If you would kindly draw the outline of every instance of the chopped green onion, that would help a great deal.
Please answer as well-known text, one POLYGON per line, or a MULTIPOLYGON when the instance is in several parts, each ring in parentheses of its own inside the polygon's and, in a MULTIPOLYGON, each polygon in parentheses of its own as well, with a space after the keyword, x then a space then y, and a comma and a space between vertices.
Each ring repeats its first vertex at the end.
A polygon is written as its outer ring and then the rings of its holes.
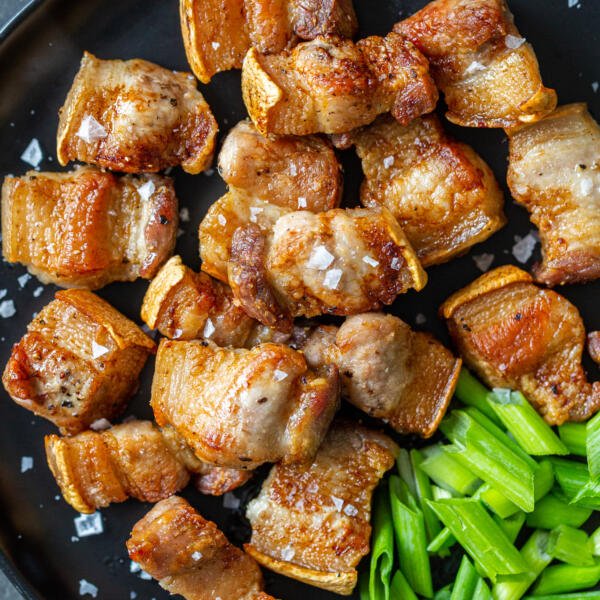
POLYGON ((470 600, 473 596, 477 583, 480 578, 476 570, 466 555, 463 557, 452 588, 451 600, 470 600))
POLYGON ((372 549, 371 555, 369 585, 369 596, 371 600, 390 600, 390 581, 394 557, 394 536, 391 511, 387 489, 383 487, 377 491, 375 502, 372 549))
POLYGON ((412 449, 410 455, 415 484, 415 494, 423 514, 428 541, 433 540, 437 535, 441 531, 442 527, 436 515, 426 503, 425 500, 429 500, 433 499, 433 494, 430 480, 426 473, 421 469, 421 465, 424 459, 422 454, 417 449, 412 449))
POLYGON ((555 594, 566 592, 570 592, 593 587, 600 581, 600 562, 591 566, 587 566, 579 567, 566 564, 551 566, 545 569, 533 591, 533 596, 555 594))
POLYGON ((416 595, 410 586, 403 574, 402 571, 398 570, 393 577, 391 583, 390 596, 391 600, 401 599, 404 600, 418 600, 416 595))
POLYGON ((427 548, 428 552, 432 553, 443 554, 447 554, 446 551, 456 543, 456 539, 447 527, 444 527, 440 532, 429 544, 427 548))
POLYGON ((525 522, 526 514, 521 511, 507 518, 503 519, 499 518, 496 514, 493 518, 504 532, 511 543, 514 543, 518 536, 525 522))
POLYGON ((409 488, 411 494, 416 495, 416 489, 415 476, 409 452, 405 449, 400 449, 396 460, 397 470, 401 478, 405 481, 409 488))
POLYGON ((493 589, 493 594, 494 600, 519 600, 540 574, 552 561, 552 557, 547 551, 548 533, 537 529, 529 538, 525 543, 520 551, 521 555, 528 566, 527 572, 517 575, 499 576, 496 584, 493 589))
POLYGON ((465 405, 472 406, 479 410, 495 423, 500 424, 500 421, 491 407, 487 400, 488 389, 483 385, 466 369, 462 368, 458 378, 455 393, 456 397, 465 405))
POLYGON ((600 556, 600 527, 598 527, 590 536, 589 540, 590 550, 594 556, 600 556))
POLYGON ((587 441, 586 424, 582 423, 566 423, 558 427, 559 437, 567 447, 571 453, 583 457, 587 456, 586 439, 587 441))
POLYGON ((503 494, 499 492, 489 484, 485 483, 473 494, 473 498, 482 500, 489 509, 501 518, 506 518, 514 514, 520 510, 518 506, 506 498, 503 494))
POLYGON ((600 600, 600 591, 591 591, 589 592, 583 592, 568 594, 570 593, 538 596, 527 596, 522 600, 600 600))
POLYGON ((426 531, 423 514, 405 481, 396 476, 391 476, 389 482, 389 488, 392 518, 396 536, 396 543, 399 554, 400 568, 412 588, 416 593, 429 598, 433 597, 433 590, 427 545, 426 531))
POLYGON ((562 490, 571 503, 575 505, 600 510, 600 481, 596 482, 590 479, 589 473, 586 465, 581 463, 570 460, 553 458, 552 462, 556 478, 562 490))
POLYGON ((548 544, 548 553, 558 560, 576 566, 587 566, 595 564, 589 547, 587 534, 583 530, 563 525, 561 525, 550 532, 548 544))
MULTIPOLYGON (((452 591, 452 584, 448 584, 436 592, 433 600, 450 600, 452 591)), ((400 596, 398 600, 404 600, 400 596)))
POLYGON ((473 473, 497 489, 501 490, 506 497, 526 512, 531 512, 534 508, 534 473, 530 466, 464 411, 455 410, 443 420, 440 427, 444 433, 454 444, 447 451, 454 458, 473 473))
POLYGON ((492 600, 493 597, 491 592, 485 581, 481 578, 479 578, 476 585, 472 598, 474 600, 492 600))
POLYGON ((526 523, 529 527, 545 529, 553 529, 561 524, 565 524, 574 527, 579 527, 590 517, 592 510, 586 507, 570 505, 568 501, 560 497, 554 493, 550 493, 537 503, 533 512, 528 515, 526 523))
POLYGON ((588 467, 590 478, 594 481, 600 480, 600 413, 598 413, 586 423, 586 448, 588 467))
POLYGON ((462 495, 472 494, 477 488, 481 482, 478 477, 460 463, 451 455, 447 451, 448 446, 437 445, 426 448, 422 451, 425 457, 420 467, 437 485, 455 494, 462 495))
POLYGON ((487 397, 488 401, 496 414, 510 433, 525 452, 530 455, 565 455, 570 453, 565 445, 527 400, 521 392, 496 387, 487 397))
POLYGON ((514 574, 526 571, 527 566, 520 554, 504 533, 482 506, 479 501, 472 499, 448 499, 437 501, 428 501, 440 520, 448 527, 457 540, 488 577, 494 580, 498 574, 514 574))
POLYGON ((445 498, 450 498, 454 497, 453 493, 436 485, 432 485, 432 490, 433 500, 437 500, 445 498))
POLYGON ((550 460, 545 459, 540 462, 534 477, 534 493, 535 501, 538 502, 550 492, 554 483, 554 471, 553 466, 550 460))

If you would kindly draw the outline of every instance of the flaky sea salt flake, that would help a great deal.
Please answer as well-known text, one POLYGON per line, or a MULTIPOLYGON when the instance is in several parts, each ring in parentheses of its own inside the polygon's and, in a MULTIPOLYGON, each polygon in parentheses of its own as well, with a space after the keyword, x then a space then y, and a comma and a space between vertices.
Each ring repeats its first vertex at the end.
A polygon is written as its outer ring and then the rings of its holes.
POLYGON ((155 183, 151 180, 149 180, 137 188, 137 192, 142 200, 147 202, 151 197, 155 191, 155 183))
POLYGON ((20 288, 23 288, 31 278, 31 276, 29 273, 25 273, 23 274, 17 278, 18 283, 20 288))
POLYGON ((523 264, 527 262, 531 256, 537 242, 535 236, 530 233, 521 239, 519 236, 515 236, 516 243, 513 246, 512 253, 516 260, 523 264))
POLYGON ((387 169, 388 169, 394 164, 394 160, 395 160, 393 155, 392 155, 385 157, 383 160, 383 166, 387 169))
POLYGON ((307 201, 305 197, 299 197, 298 200, 298 208, 300 209, 307 208, 307 201))
POLYGON ((351 504, 347 504, 344 508, 343 512, 348 516, 352 517, 357 515, 358 513, 358 509, 354 506, 351 504))
POLYGON ((190 220, 190 216, 188 207, 184 207, 180 209, 179 216, 181 221, 184 222, 189 222, 190 220))
POLYGON ((26 471, 34 469, 33 468, 33 457, 29 456, 22 456, 21 459, 21 473, 25 473, 26 471))
POLYGON ((98 587, 84 579, 79 580, 79 596, 89 595, 96 598, 98 594, 98 587))
POLYGON ((276 382, 281 381, 287 378, 288 377, 288 373, 279 369, 275 369, 274 374, 274 379, 276 382))
POLYGON ((37 298, 38 297, 43 293, 44 289, 42 286, 37 286, 33 292, 33 296, 37 298))
POLYGON ((362 260, 363 260, 363 262, 373 267, 377 267, 379 264, 379 262, 370 256, 369 255, 365 255, 362 260))
POLYGON ((109 420, 105 418, 100 418, 93 421, 90 425, 90 429, 94 430, 95 431, 103 431, 108 429, 112 426, 109 420))
POLYGON ((211 319, 207 317, 203 331, 203 337, 207 339, 211 337, 215 332, 216 329, 211 319))
POLYGON ((88 144, 107 137, 107 130, 91 115, 86 115, 82 120, 76 135, 88 144))
POLYGON ((223 504, 224 508, 232 510, 237 510, 240 506, 240 499, 236 497, 233 493, 227 492, 223 497, 223 504))
POLYGON ((485 65, 478 61, 474 61, 469 64, 469 65, 465 70, 465 74, 472 74, 478 72, 483 71, 487 68, 486 67, 485 65))
POLYGON ((323 285, 329 289, 337 289, 343 273, 341 269, 331 269, 326 272, 323 282, 323 285))
POLYGON ((479 270, 483 272, 487 272, 493 262, 495 257, 494 254, 487 253, 483 253, 479 255, 473 255, 472 258, 479 270))
POLYGON ((16 309, 13 300, 5 300, 0 303, 0 317, 5 318, 10 318, 16 314, 16 309))
POLYGON ((341 512, 343 507, 344 503, 343 499, 340 498, 332 495, 331 499, 335 507, 338 512, 341 512))
POLYGON ((525 38, 508 34, 505 38, 505 44, 507 48, 512 49, 516 49, 523 45, 526 41, 525 38))
POLYGON ((319 270, 324 270, 328 268, 334 260, 334 255, 329 252, 325 246, 319 245, 314 248, 309 259, 307 263, 307 267, 319 270))
POLYGON ((92 340, 92 358, 95 359, 99 358, 99 357, 103 356, 109 352, 108 348, 100 344, 99 344, 94 340, 92 340))
POLYGON ((197 551, 194 551, 191 556, 192 560, 196 561, 196 562, 200 560, 202 557, 203 556, 201 552, 197 551))
POLYGON ((82 514, 74 519, 75 526, 77 535, 79 538, 86 537, 103 533, 103 526, 101 514, 97 511, 91 514, 82 514))
POLYGON ((37 138, 33 138, 28 145, 20 157, 20 159, 35 168, 39 166, 39 165, 43 159, 43 153, 39 142, 37 138))

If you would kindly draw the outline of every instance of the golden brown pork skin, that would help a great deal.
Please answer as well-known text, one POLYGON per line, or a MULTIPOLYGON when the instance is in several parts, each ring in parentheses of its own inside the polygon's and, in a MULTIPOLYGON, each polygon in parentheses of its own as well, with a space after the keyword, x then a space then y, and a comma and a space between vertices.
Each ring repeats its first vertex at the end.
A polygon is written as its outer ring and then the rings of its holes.
POLYGON ((73 159, 126 173, 153 172, 179 165, 188 173, 195 174, 207 168, 212 160, 217 131, 217 124, 192 75, 169 70, 143 60, 101 60, 89 53, 85 52, 78 72, 60 113, 57 141, 57 158, 63 166, 73 159))
POLYGON ((137 391, 139 375, 149 355, 155 351, 155 344, 136 325, 99 297, 86 290, 67 290, 57 292, 54 300, 43 309, 28 326, 27 333, 13 348, 2 378, 5 389, 16 403, 51 421, 65 434, 75 434, 85 429, 96 420, 103 418, 112 420, 124 410, 127 400, 137 391))
POLYGON ((223 143, 219 156, 219 172, 231 190, 292 210, 304 209, 316 212, 328 210, 339 206, 343 185, 341 167, 330 142, 321 136, 262 136, 250 120, 243 120, 231 129, 223 143))
POLYGON ((386 206, 398 221, 424 267, 445 262, 466 251, 475 244, 484 241, 505 224, 506 220, 503 213, 503 195, 490 168, 471 147, 453 140, 445 133, 437 116, 429 115, 415 120, 405 127, 389 116, 380 117, 376 122, 350 136, 360 158, 365 175, 360 194, 364 206, 386 206))
POLYGON ((273 467, 258 497, 248 504, 247 515, 252 527, 252 538, 245 548, 260 564, 278 573, 321 588, 345 595, 351 594, 357 582, 356 565, 369 552, 371 505, 372 493, 385 472, 393 466, 398 449, 392 440, 384 435, 350 422, 333 424, 312 464, 277 465, 273 467))
POLYGON ((382 207, 370 209, 338 209, 316 214, 306 211, 290 212, 276 221, 270 234, 264 233, 256 223, 236 229, 231 246, 231 255, 228 265, 229 282, 235 297, 247 313, 268 326, 289 325, 289 317, 310 317, 322 314, 349 315, 380 308, 384 304, 391 304, 396 297, 412 288, 418 291, 424 287, 427 277, 401 228, 388 210, 382 207))
POLYGON ((383 420, 401 434, 416 434, 427 439, 434 434, 449 405, 455 389, 462 362, 430 334, 414 331, 399 318, 381 313, 365 313, 347 318, 339 328, 332 326, 317 326, 300 346, 310 366, 314 368, 330 362, 338 367, 341 376, 343 397, 357 407, 372 416, 383 420))
POLYGON ((182 34, 187 57, 193 72, 204 83, 208 83, 215 74, 222 71, 241 68, 244 57, 251 45, 263 53, 277 53, 296 44, 300 39, 309 40, 319 35, 334 34, 350 38, 355 34, 358 24, 351 0, 180 0, 180 14, 182 34))
POLYGON ((247 52, 242 69, 242 93, 248 112, 258 131, 262 133, 303 135, 315 133, 342 133, 370 123, 380 114, 391 111, 393 116, 403 124, 434 109, 438 98, 437 90, 429 74, 427 61, 409 41, 393 32, 384 38, 372 36, 356 43, 336 36, 319 36, 312 41, 301 43, 292 50, 270 55, 261 54, 253 47, 247 52))
POLYGON ((327 367, 318 372, 309 369, 302 354, 282 344, 265 343, 250 349, 220 348, 207 341, 171 341, 162 339, 159 348, 153 382, 151 404, 159 426, 171 425, 203 462, 222 467, 252 469, 264 463, 282 460, 287 463, 312 459, 339 405, 339 381, 336 367, 327 367))
POLYGON ((113 281, 130 281, 142 277, 150 280, 173 252, 178 224, 178 204, 171 178, 154 175, 126 176, 118 177, 93 167, 83 167, 67 173, 42 173, 31 171, 21 177, 6 177, 2 189, 2 250, 7 261, 22 263, 43 282, 66 287, 97 289, 113 281))
POLYGON ((172 594, 179 594, 187 600, 214 600, 218 598, 246 600, 275 600, 264 592, 262 575, 257 564, 250 556, 231 544, 213 522, 208 521, 195 511, 188 502, 176 495, 159 502, 139 521, 135 524, 126 545, 131 560, 135 561, 165 589, 172 594))
POLYGON ((510 127, 539 120, 556 108, 556 92, 543 86, 534 49, 521 36, 514 23, 514 18, 504 0, 434 0, 412 16, 395 25, 393 30, 409 39, 429 60, 433 77, 439 89, 443 92, 448 109, 447 118, 458 125, 477 127, 510 127))
POLYGON ((441 307, 441 314, 446 318, 449 331, 465 363, 477 373, 488 386, 520 390, 550 425, 558 425, 568 421, 586 421, 600 408, 600 382, 589 383, 581 364, 582 354, 585 341, 585 330, 577 309, 561 295, 534 285, 529 274, 513 266, 504 266, 488 272, 451 296, 441 307))
POLYGON ((600 277, 600 127, 588 112, 585 104, 570 104, 559 108, 541 121, 509 132, 510 152, 507 180, 513 197, 529 211, 532 222, 538 227, 542 246, 542 264, 534 266, 534 277, 538 282, 549 285, 589 282, 600 277))

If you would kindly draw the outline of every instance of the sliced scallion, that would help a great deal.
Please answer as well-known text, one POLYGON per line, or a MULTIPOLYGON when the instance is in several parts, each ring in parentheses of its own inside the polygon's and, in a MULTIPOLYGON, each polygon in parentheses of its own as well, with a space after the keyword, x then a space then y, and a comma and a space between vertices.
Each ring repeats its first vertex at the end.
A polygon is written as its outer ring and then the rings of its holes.
POLYGON ((452 456, 447 453, 447 446, 439 445, 424 448, 423 453, 425 457, 420 466, 420 467, 438 486, 455 494, 462 495, 472 494, 477 488, 481 482, 479 478, 468 469, 461 464, 452 456))
POLYGON ((463 600, 472 598, 477 584, 480 578, 475 568, 467 556, 463 556, 463 557, 452 588, 451 600, 463 600))
POLYGON ((584 522, 588 520, 593 510, 586 507, 570 505, 568 500, 563 498, 555 492, 547 495, 537 503, 533 512, 528 514, 526 523, 529 527, 545 529, 553 529, 561 524, 565 524, 574 527, 580 527, 584 522))
POLYGON ((410 453, 412 468, 414 476, 416 497, 422 511, 425 522, 428 542, 433 540, 442 529, 440 521, 425 501, 433 499, 433 493, 430 480, 426 473, 421 469, 421 465, 424 459, 422 453, 413 448, 410 453))
POLYGON ((600 479, 600 413, 598 413, 586 423, 586 450, 588 466, 590 477, 595 482, 600 479))
POLYGON ((559 436, 570 452, 572 454, 584 457, 587 456, 587 450, 586 445, 587 441, 586 424, 582 423, 566 423, 558 427, 559 436))
POLYGON ((587 566, 579 567, 566 564, 555 565, 548 567, 543 571, 539 580, 533 591, 533 596, 546 595, 572 592, 593 587, 600 581, 600 562, 591 566, 587 566))
POLYGON ((596 510, 600 510, 600 481, 597 482, 590 479, 587 465, 571 460, 555 458, 551 459, 556 479, 565 495, 572 504, 589 508, 596 510))
POLYGON ((504 519, 500 519, 496 514, 493 518, 504 532, 511 543, 514 543, 518 536, 525 522, 526 514, 520 511, 515 514, 504 519))
POLYGON ((399 569, 394 575, 391 582, 390 596, 391 600, 401 599, 404 600, 418 600, 417 596, 412 589, 402 572, 399 569))
POLYGON ((582 530, 567 526, 563 524, 557 527, 550 532, 548 543, 548 553, 558 560, 576 566, 589 566, 594 564, 594 560, 590 548, 587 534, 582 530))
POLYGON ((462 368, 458 379, 455 391, 455 395, 463 404, 474 407, 480 411, 497 424, 500 424, 500 421, 493 410, 490 406, 487 400, 488 389, 483 385, 466 369, 462 368))
POLYGON ((393 525, 388 491, 384 486, 378 490, 374 504, 373 526, 372 547, 368 591, 371 600, 390 600, 390 583, 392 568, 394 560, 394 538, 393 525))

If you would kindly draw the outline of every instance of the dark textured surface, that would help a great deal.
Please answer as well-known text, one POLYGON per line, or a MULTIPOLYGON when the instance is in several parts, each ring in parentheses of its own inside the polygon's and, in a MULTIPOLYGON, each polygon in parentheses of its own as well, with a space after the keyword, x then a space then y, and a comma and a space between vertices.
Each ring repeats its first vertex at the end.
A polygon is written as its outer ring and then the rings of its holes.
MULTIPOLYGON (((55 139, 58 112, 85 49, 103 58, 145 58, 169 68, 188 70, 179 31, 177 0, 152 1, 122 0, 118 2, 50 0, 42 3, 0 46, 0 77, 3 92, 0 96, 0 174, 23 174, 29 167, 18 158, 34 136, 40 141, 45 155, 41 170, 56 170, 55 139)), ((43 435, 54 432, 53 426, 16 406, 1 390, 0 401, 0 545, 15 564, 22 581, 28 581, 45 600, 77 598, 80 578, 99 586, 99 599, 127 599, 133 591, 142 599, 169 597, 153 582, 144 581, 130 571, 124 544, 132 524, 150 508, 132 501, 103 510, 104 534, 72 542, 75 512, 61 499, 57 499, 58 490, 44 460, 43 435), (33 456, 34 469, 20 474, 21 456, 33 456)), ((510 4, 522 34, 534 44, 546 85, 557 89, 561 103, 586 100, 596 118, 600 117, 600 94, 594 93, 591 83, 600 80, 600 1, 581 0, 579 6, 569 7, 569 0, 511 0, 510 4)), ((495 254, 494 266, 515 261, 511 251, 516 235, 525 236, 532 228, 525 212, 507 197, 508 226, 460 259, 429 270, 430 282, 422 293, 401 296, 390 310, 414 325, 420 312, 427 320, 416 327, 434 332, 447 342, 447 335, 436 314, 441 300, 479 275, 472 257, 485 252, 495 254)), ((32 277, 22 289, 16 280, 26 269, 4 263, 0 265, 0 289, 8 289, 5 299, 14 300, 18 313, 11 319, 0 319, 0 367, 5 364, 12 344, 20 338, 33 314, 52 299, 55 288, 46 285, 38 298, 32 294, 40 284, 32 277)), ((196 230, 204 212, 225 188, 217 174, 189 176, 176 169, 173 173, 181 205, 189 208, 190 221, 181 225, 185 232, 178 240, 177 250, 194 269, 199 265, 196 230)), ((200 86, 220 123, 221 136, 244 115, 237 71, 216 76, 210 86, 200 86)), ((394 22, 425 4, 424 0, 392 1, 356 0, 362 34, 387 33, 394 22)), ((490 164, 504 186, 507 145, 502 131, 471 130, 448 126, 456 137, 473 145, 490 164)), ((222 500, 204 497, 189 489, 183 494, 207 517, 215 520, 236 543, 248 534, 239 512, 223 508, 222 500)), ((99 293, 129 317, 137 320, 146 282, 110 285, 99 293)), ((584 286, 572 286, 560 290, 580 308, 588 330, 600 328, 599 300, 600 283, 584 286)), ((316 600, 337 597, 265 572, 268 592, 287 600, 309 597, 316 600)), ((344 154, 347 206, 355 203, 361 174, 358 161, 351 151, 344 154)), ((148 396, 152 370, 150 363, 144 372, 144 384, 127 413, 149 418, 148 396)), ((0 26, 27 1, 0 0, 0 26)), ((251 485, 237 495, 245 500, 257 489, 251 485)), ((538 257, 539 247, 528 265, 538 257)))

